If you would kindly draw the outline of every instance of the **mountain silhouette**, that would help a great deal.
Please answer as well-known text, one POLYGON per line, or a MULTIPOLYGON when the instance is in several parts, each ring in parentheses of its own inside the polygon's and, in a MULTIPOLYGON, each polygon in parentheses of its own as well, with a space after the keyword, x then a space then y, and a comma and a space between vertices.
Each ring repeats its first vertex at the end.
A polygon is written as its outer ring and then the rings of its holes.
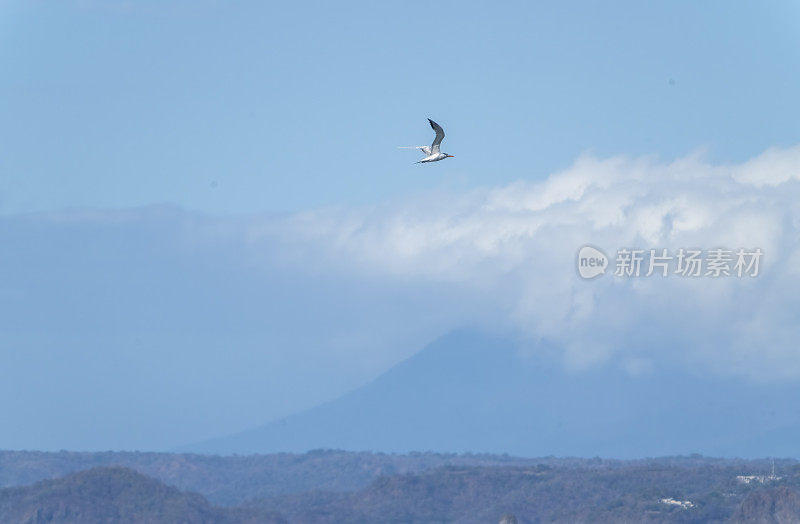
POLYGON ((322 448, 392 452, 429 451, 507 453, 520 456, 596 456, 626 458, 697 453, 709 455, 755 457, 800 455, 800 413, 792 404, 800 392, 799 386, 787 383, 755 383, 732 377, 699 376, 667 365, 656 365, 650 373, 632 374, 612 362, 582 371, 568 371, 553 355, 552 347, 522 348, 510 338, 464 329, 446 335, 369 383, 333 401, 241 433, 188 446, 183 451, 227 454, 236 453, 299 452, 322 448))
POLYGON ((224 524, 236 522, 284 522, 279 515, 268 513, 241 512, 213 507, 202 496, 192 493, 185 493, 130 469, 121 467, 99 467, 71 474, 61 478, 41 481, 33 485, 0 490, 0 522, 84 524, 116 522, 137 523, 150 522, 215 523, 224 524))

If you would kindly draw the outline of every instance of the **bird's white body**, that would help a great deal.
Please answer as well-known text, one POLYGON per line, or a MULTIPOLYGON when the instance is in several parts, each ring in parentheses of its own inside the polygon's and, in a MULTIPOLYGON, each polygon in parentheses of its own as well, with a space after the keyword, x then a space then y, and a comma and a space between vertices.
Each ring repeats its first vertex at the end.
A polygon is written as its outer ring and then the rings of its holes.
POLYGON ((428 119, 431 127, 436 133, 435 138, 431 146, 408 146, 422 151, 425 156, 426 157, 415 163, 426 163, 435 162, 454 156, 440 152, 440 145, 445 135, 442 127, 432 120, 428 119))
POLYGON ((442 160, 449 157, 449 156, 443 153, 438 153, 434 154, 430 154, 421 160, 420 159, 419 163, 434 162, 442 160))

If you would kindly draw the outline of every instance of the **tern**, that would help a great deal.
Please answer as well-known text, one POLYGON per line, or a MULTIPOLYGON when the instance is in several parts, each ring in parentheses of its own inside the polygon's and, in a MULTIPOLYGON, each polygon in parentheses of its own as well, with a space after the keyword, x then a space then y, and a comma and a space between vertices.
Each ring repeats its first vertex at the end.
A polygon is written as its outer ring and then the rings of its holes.
POLYGON ((440 152, 440 145, 445 136, 443 128, 438 124, 429 118, 428 119, 431 127, 435 132, 435 137, 431 146, 412 146, 413 148, 421 150, 426 156, 421 160, 415 163, 426 163, 438 161, 455 156, 440 152))

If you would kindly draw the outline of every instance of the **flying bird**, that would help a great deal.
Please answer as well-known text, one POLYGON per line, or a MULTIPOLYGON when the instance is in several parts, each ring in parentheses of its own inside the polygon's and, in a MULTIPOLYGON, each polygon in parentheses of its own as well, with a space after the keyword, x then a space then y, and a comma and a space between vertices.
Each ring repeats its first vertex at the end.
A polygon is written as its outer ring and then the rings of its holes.
POLYGON ((428 120, 432 129, 435 131, 435 137, 431 146, 412 146, 413 148, 421 150, 426 156, 421 160, 415 163, 425 163, 438 161, 455 156, 440 152, 440 145, 445 136, 443 128, 438 124, 429 118, 428 120))

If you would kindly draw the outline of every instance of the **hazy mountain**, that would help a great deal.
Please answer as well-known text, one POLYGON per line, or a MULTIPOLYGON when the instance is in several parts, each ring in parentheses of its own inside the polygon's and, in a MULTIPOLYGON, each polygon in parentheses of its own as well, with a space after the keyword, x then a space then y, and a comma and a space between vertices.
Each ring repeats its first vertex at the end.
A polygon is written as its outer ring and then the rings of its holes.
POLYGON ((462 524, 499 522, 504 515, 513 515, 518 523, 560 522, 571 523, 625 523, 646 522, 723 523, 734 519, 738 522, 800 522, 800 506, 797 488, 800 472, 795 468, 779 479, 748 483, 737 480, 737 468, 708 462, 703 466, 672 466, 650 462, 613 468, 553 468, 542 465, 534 467, 447 467, 420 473, 379 478, 367 487, 352 493, 314 492, 273 497, 251 501, 248 507, 279 512, 292 522, 336 523, 341 522, 449 522, 462 524))
MULTIPOLYGON (((78 450, 166 450, 191 442, 246 428, 307 408, 348 391, 415 350, 441 328, 436 322, 416 323, 414 331, 402 328, 405 309, 432 319, 412 301, 407 301, 380 282, 359 283, 338 274, 313 276, 276 260, 281 250, 269 242, 249 241, 251 228, 271 219, 263 217, 248 219, 213 217, 165 205, 113 211, 79 210, 0 217, 0 398, 15 399, 3 405, 0 439, 1 449, 78 450), (351 360, 370 350, 371 340, 382 340, 380 353, 366 366, 353 366, 351 360), (420 340, 412 344, 403 343, 406 337, 420 340)), ((447 303, 426 300, 426 307, 451 314, 447 303)))
POLYGON ((526 348, 524 352, 509 339, 489 336, 468 329, 448 334, 364 386, 332 402, 239 434, 189 446, 186 450, 214 453, 258 453, 326 448, 390 451, 433 450, 511 453, 520 456, 579 456, 634 457, 697 453, 726 456, 799 456, 800 448, 797 438, 800 414, 792 404, 800 392, 799 386, 782 383, 754 383, 734 378, 693 375, 660 363, 635 375, 614 362, 573 373, 549 358, 548 347, 526 348))
POLYGON ((535 465, 541 463, 580 467, 584 462, 567 459, 526 459, 506 456, 415 453, 411 455, 359 453, 330 450, 316 450, 302 455, 284 453, 271 455, 223 456, 189 454, 127 452, 70 452, 0 451, 0 487, 21 486, 91 468, 114 466, 126 467, 180 489, 201 494, 214 504, 234 505, 252 498, 315 490, 338 491, 356 490, 367 486, 379 476, 419 472, 447 465, 462 466, 535 465))
POLYGON ((249 523, 292 522, 327 523, 350 522, 498 522, 502 516, 513 515, 517 522, 729 522, 797 522, 800 517, 798 491, 800 487, 800 468, 794 460, 775 460, 775 476, 769 476, 771 461, 747 461, 739 459, 714 459, 697 456, 622 461, 598 459, 516 459, 512 457, 421 454, 395 455, 318 451, 310 454, 236 457, 137 453, 57 453, 5 452, 0 469, 4 482, 22 481, 37 473, 94 463, 131 462, 168 480, 164 483, 124 467, 95 468, 22 487, 0 489, 0 522, 44 522, 69 523, 120 522, 249 523), (225 507, 211 506, 203 496, 219 497, 223 492, 228 501, 225 507), (178 487, 194 485, 202 495, 179 491, 178 487), (496 465, 457 465, 467 463, 496 465))
POLYGON ((174 523, 283 522, 282 518, 270 512, 252 510, 248 511, 214 508, 200 495, 182 492, 127 468, 111 467, 91 469, 54 480, 45 480, 30 486, 0 490, 0 522, 41 523, 78 523, 85 524, 114 522, 123 523, 174 523))

